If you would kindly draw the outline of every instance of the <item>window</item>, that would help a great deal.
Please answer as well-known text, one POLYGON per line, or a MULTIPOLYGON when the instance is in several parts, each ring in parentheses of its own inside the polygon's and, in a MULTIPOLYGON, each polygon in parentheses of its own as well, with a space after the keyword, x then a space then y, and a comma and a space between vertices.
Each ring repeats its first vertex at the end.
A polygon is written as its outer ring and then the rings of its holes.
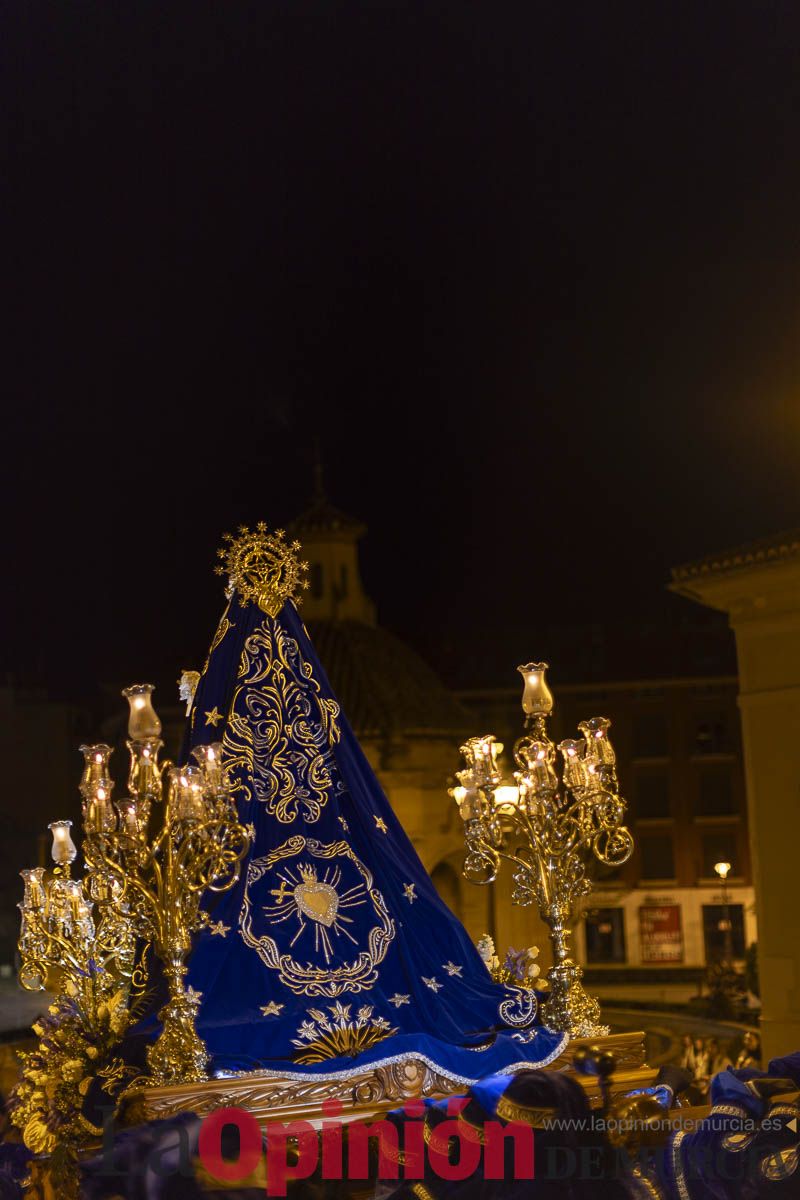
POLYGON ((673 879, 675 875, 675 869, 673 843, 671 835, 662 835, 658 836, 648 836, 640 838, 641 879, 673 879))
POLYGON ((311 565, 311 595, 315 598, 321 598, 323 594, 323 568, 321 563, 316 562, 311 565))
POLYGON ((626 962, 624 927, 624 916, 622 908, 603 908, 587 911, 585 920, 587 963, 622 963, 626 962))
POLYGON ((731 958, 744 958, 745 948, 743 906, 739 904, 727 905, 703 905, 703 928, 707 963, 731 958))
POLYGON ((666 715, 662 710, 644 710, 635 714, 633 722, 633 757, 665 757, 668 753, 668 729, 666 715))
POLYGON ((708 879, 715 877, 715 864, 721 862, 727 862, 731 864, 731 875, 735 877, 741 875, 741 864, 738 853, 736 831, 716 830, 702 835, 701 842, 701 877, 708 879))
POLYGON ((699 778, 697 816, 721 816, 730 815, 736 812, 736 806, 733 789, 732 770, 726 766, 713 766, 709 764, 700 769, 699 778))
POLYGON ((670 800, 669 778, 668 771, 656 771, 637 772, 634 779, 634 796, 635 802, 634 815, 640 819, 669 817, 671 815, 670 800))
POLYGON ((733 739, 727 714, 723 712, 707 712, 697 715, 694 725, 694 735, 691 752, 698 755, 711 754, 725 754, 733 752, 733 739))

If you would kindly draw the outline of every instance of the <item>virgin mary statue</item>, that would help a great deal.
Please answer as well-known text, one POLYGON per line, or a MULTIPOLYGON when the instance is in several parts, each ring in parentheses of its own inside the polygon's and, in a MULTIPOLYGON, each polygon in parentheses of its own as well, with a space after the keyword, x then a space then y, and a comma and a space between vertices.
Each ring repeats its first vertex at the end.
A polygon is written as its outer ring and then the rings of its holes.
MULTIPOLYGON (((227 604, 216 630, 187 721, 183 760, 201 743, 221 743, 223 763, 235 788, 240 820, 253 828, 253 837, 237 886, 214 899, 209 924, 198 936, 189 959, 188 984, 201 996, 197 1024, 211 1057, 211 1072, 217 1075, 254 1069, 332 1077, 362 1068, 416 1057, 455 1082, 468 1082, 493 1072, 546 1065, 560 1054, 567 1038, 538 1024, 535 991, 494 983, 463 927, 440 898, 388 802, 333 693, 293 600, 304 580, 298 545, 260 526, 228 540, 219 572, 228 576, 227 604)), ((140 1024, 139 1035, 155 1036, 155 1014, 140 1024)))

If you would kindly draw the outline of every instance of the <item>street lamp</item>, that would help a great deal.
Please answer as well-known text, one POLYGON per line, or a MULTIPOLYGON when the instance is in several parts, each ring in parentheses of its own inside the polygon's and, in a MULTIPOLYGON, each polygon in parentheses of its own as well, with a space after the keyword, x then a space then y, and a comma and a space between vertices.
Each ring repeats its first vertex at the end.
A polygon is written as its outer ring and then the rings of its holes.
POLYGON ((729 898, 727 886, 727 878, 732 865, 724 860, 715 864, 714 869, 722 883, 723 917, 720 927, 724 933, 724 956, 723 960, 726 966, 730 966, 733 958, 732 945, 732 925, 730 917, 729 898))

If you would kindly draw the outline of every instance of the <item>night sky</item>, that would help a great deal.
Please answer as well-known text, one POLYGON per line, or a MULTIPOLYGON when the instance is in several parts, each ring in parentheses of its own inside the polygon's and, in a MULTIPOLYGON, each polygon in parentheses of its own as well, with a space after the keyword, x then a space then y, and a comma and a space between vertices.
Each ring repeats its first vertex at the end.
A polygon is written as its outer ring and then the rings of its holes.
POLYGON ((63 4, 10 1, 1 15, 6 154, 3 496, 6 537, 2 668, 62 692, 148 677, 172 679, 178 667, 200 663, 221 609, 220 582, 211 572, 222 532, 241 523, 286 524, 311 494, 315 436, 320 441, 331 502, 368 523, 362 570, 383 624, 414 643, 452 682, 513 682, 515 662, 565 651, 566 629, 591 623, 607 634, 613 663, 615 629, 665 631, 704 614, 664 590, 673 564, 800 523, 798 350, 800 187, 800 10, 795 2, 562 4, 321 2, 63 4))

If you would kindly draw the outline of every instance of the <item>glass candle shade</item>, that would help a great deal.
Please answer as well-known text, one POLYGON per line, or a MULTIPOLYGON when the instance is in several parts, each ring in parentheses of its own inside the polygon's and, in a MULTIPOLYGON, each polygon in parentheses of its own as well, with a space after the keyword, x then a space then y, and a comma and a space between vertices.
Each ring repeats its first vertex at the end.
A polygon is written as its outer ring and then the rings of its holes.
POLYGON ((104 787, 110 792, 113 786, 109 771, 109 759, 113 751, 108 745, 102 743, 94 745, 81 745, 80 750, 84 756, 84 769, 80 786, 81 793, 86 797, 98 787, 104 787))
POLYGON ((79 921, 82 915, 83 906, 82 887, 81 883, 76 880, 66 881, 65 893, 67 910, 70 920, 70 924, 74 927, 79 921))
POLYGON ((62 877, 55 877, 51 882, 48 890, 46 916, 48 928, 56 932, 63 932, 69 924, 69 892, 67 886, 70 881, 62 877))
POLYGON ((135 742, 143 742, 151 738, 158 738, 161 733, 162 725, 152 705, 152 694, 154 690, 154 686, 150 684, 136 684, 123 690, 122 694, 128 701, 130 707, 128 729, 130 739, 135 742))
POLYGON ((551 743, 540 741, 532 741, 525 751, 525 759, 527 767, 528 784, 532 791, 539 795, 553 795, 558 789, 558 779, 554 766, 555 749, 551 743))
POLYGON ((84 825, 87 834, 102 835, 114 832, 117 826, 116 816, 111 803, 110 791, 103 787, 97 787, 84 802, 84 825))
POLYGON ((198 746, 193 750, 192 754, 202 771, 207 785, 214 793, 224 789, 224 773, 222 763, 223 747, 221 743, 211 743, 213 744, 198 746))
POLYGON ((204 783, 202 772, 195 766, 188 766, 181 768, 170 768, 170 803, 171 809, 170 814, 172 818, 185 821, 203 821, 206 817, 205 803, 203 799, 204 783))
POLYGON ((48 826, 53 838, 51 853, 53 860, 58 866, 65 867, 73 862, 77 854, 77 850, 71 838, 70 831, 72 824, 71 819, 51 822, 48 826))
POLYGON ((119 816, 119 826, 120 832, 125 834, 130 838, 138 840, 142 833, 140 817, 136 800, 126 796, 120 800, 117 805, 119 816))
POLYGON ((475 783, 478 787, 499 782, 500 776, 497 760, 503 749, 502 743, 498 742, 492 734, 481 737, 471 738, 460 748, 467 764, 473 770, 475 783))
POLYGON ((522 701, 522 707, 525 714, 530 717, 542 717, 547 716, 552 712, 554 701, 546 680, 547 662, 526 664, 516 667, 523 678, 524 683, 522 701))
POLYGON ((131 794, 153 801, 161 798, 161 774, 158 762, 159 753, 163 746, 163 741, 157 737, 149 737, 140 741, 128 740, 126 744, 130 753, 130 765, 128 785, 131 794))
POLYGON ((607 734, 611 723, 609 719, 604 717, 596 717, 581 723, 577 726, 584 735, 586 746, 585 758, 588 763, 594 763, 611 766, 615 764, 615 753, 607 734))
POLYGON ((468 769, 456 773, 458 784, 449 791, 458 806, 460 818, 465 821, 478 817, 481 811, 481 801, 475 783, 474 772, 468 769))
POLYGON ((559 743, 558 748, 563 757, 564 769, 563 775, 565 786, 571 791, 579 790, 585 787, 587 783, 586 766, 583 760, 583 754, 585 747, 585 739, 566 739, 559 743))
POLYGON ((45 868, 34 868, 21 871, 20 874, 24 882, 24 891, 23 904, 27 910, 36 912, 44 910, 46 899, 46 892, 44 880, 45 868))

